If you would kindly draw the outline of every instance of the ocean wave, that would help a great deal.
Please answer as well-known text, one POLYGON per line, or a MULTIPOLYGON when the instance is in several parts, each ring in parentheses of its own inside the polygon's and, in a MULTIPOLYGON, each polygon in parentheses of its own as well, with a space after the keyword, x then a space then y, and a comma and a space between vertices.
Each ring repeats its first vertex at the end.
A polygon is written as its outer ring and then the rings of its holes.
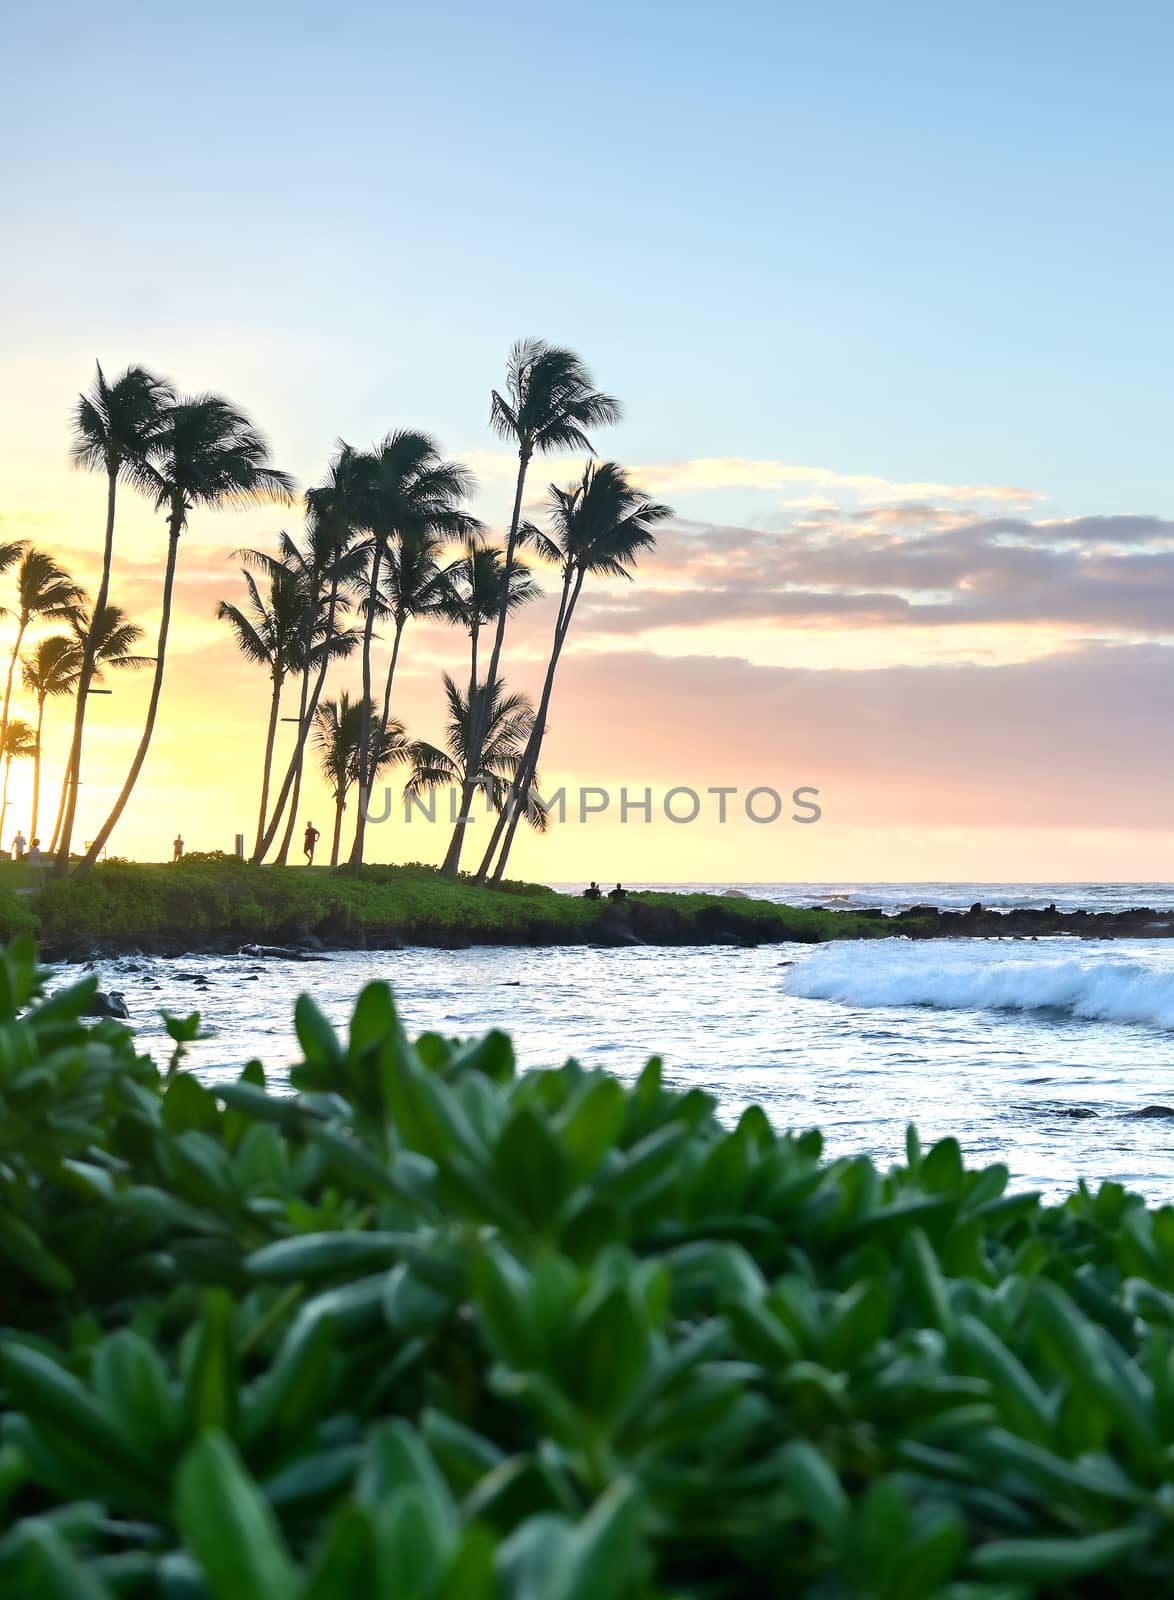
POLYGON ((781 983, 786 993, 803 998, 832 1001, 859 1007, 923 1007, 957 1010, 1056 1011, 1091 1021, 1142 1024, 1174 1032, 1174 967, 1112 957, 1027 960, 940 956, 921 945, 885 950, 851 943, 822 948, 787 972, 781 983))

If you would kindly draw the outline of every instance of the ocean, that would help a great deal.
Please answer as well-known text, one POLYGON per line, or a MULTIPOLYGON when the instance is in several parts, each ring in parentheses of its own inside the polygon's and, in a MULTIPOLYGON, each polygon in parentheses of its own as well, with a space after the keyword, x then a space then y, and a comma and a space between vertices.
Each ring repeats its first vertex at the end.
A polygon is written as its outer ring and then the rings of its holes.
MULTIPOLYGON (((971 1162, 1005 1161, 1016 1185, 1059 1197, 1078 1181, 1119 1180, 1154 1202, 1174 1201, 1174 940, 994 939, 916 941, 897 939, 816 946, 498 949, 337 952, 312 962, 237 957, 137 958, 101 963, 101 986, 123 992, 144 1047, 167 1053, 158 1012, 200 1010, 214 1035, 195 1047, 190 1065, 212 1082, 257 1056, 278 1084, 294 1055, 292 1001, 306 988, 341 1027, 362 984, 382 978, 394 985, 409 1030, 471 1035, 496 1026, 511 1032, 523 1067, 560 1062, 570 1054, 631 1078, 653 1052, 663 1055, 669 1081, 710 1091, 729 1120, 757 1101, 779 1126, 822 1127, 829 1155, 868 1150, 882 1165, 901 1157, 906 1123, 917 1122, 924 1142, 954 1134, 971 1162)), ((902 908, 912 904, 1173 909, 1174 887, 1168 884, 1059 885, 1015 884, 671 885, 739 893, 795 904, 902 908)))

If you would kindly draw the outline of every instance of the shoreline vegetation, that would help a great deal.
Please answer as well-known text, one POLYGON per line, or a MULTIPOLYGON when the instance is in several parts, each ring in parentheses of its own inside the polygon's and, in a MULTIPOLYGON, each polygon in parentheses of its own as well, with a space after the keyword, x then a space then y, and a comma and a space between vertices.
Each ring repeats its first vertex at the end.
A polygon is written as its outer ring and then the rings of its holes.
POLYGON ((232 952, 249 945, 300 956, 327 949, 395 949, 410 945, 457 949, 480 945, 532 946, 751 945, 850 939, 984 937, 1160 938, 1174 936, 1174 917, 1146 907, 1116 912, 972 909, 958 912, 923 905, 894 915, 875 909, 796 908, 728 893, 638 892, 615 904, 556 892, 547 886, 509 881, 490 887, 425 866, 366 866, 362 869, 258 867, 228 855, 163 864, 105 862, 83 877, 53 878, 24 863, 0 863, 0 939, 32 933, 48 960, 69 961, 124 954, 173 955, 232 952))
POLYGON ((46 995, 31 940, 0 950, 0 1266, 0 1593, 35 1597, 332 1600, 393 1594, 406 1600, 713 1600, 788 1594, 803 1600, 1019 1600, 1170 1593, 1170 1440, 1174 1433, 1174 1215, 1109 1182, 1052 1205, 1010 1189, 1006 1166, 968 1167, 953 1137, 926 1148, 909 1128, 905 1162, 881 1171, 868 1156, 827 1156, 819 1132, 778 1131, 755 1105, 726 1127, 710 1094, 669 1088, 654 1057, 630 1084, 575 1062, 519 1075, 509 1037, 408 1039, 386 983, 363 989, 344 1037, 304 995, 294 1011, 301 1054, 288 1093, 271 1094, 258 1061, 206 1087, 182 1067, 199 1018, 167 1018, 175 1051, 160 1071, 118 1022, 84 1023, 95 975, 46 995))

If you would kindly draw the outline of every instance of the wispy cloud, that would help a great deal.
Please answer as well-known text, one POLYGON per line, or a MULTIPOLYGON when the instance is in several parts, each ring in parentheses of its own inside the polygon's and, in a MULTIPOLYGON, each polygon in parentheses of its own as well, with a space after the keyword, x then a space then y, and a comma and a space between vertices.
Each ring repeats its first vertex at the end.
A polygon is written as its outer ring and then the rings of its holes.
POLYGON ((1161 639, 1174 635, 1174 522, 1151 516, 1093 517, 1035 521, 1021 517, 974 518, 951 506, 920 503, 855 511, 792 513, 766 529, 685 523, 663 537, 634 591, 599 593, 583 604, 583 624, 603 634, 631 635, 660 629, 752 623, 818 626, 833 623, 873 627, 1052 626, 1076 631, 1161 639))
POLYGON ((954 485, 932 481, 902 482, 871 474, 848 473, 825 467, 803 465, 786 461, 733 457, 712 457, 664 463, 643 463, 632 471, 641 485, 662 495, 733 489, 746 489, 783 493, 797 486, 846 491, 865 501, 880 502, 927 499, 968 504, 985 502, 1025 504, 1044 498, 1029 488, 1001 485, 954 485))
MULTIPOLYGON (((910 482, 775 459, 739 457, 702 457, 665 462, 638 462, 629 466, 631 478, 645 489, 662 497, 744 490, 787 496, 781 504, 794 509, 834 508, 848 501, 857 504, 884 504, 926 501, 964 505, 1026 506, 1045 498, 1030 488, 993 484, 951 484, 927 480, 910 482), (794 490, 809 491, 796 497, 794 490)), ((480 450, 467 455, 468 464, 487 487, 512 482, 517 470, 516 457, 506 451, 480 450)), ((551 479, 560 483, 582 469, 580 456, 559 456, 545 459, 531 470, 528 486, 530 494, 538 494, 537 485, 551 479)), ((607 455, 606 441, 600 441, 601 454, 607 455)))

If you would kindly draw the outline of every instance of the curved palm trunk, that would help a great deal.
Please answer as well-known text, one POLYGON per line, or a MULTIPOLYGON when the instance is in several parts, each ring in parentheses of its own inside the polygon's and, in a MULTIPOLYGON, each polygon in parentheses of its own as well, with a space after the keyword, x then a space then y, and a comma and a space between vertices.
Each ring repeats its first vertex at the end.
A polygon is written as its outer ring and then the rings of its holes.
POLYGON ((38 700, 38 710, 34 751, 34 765, 33 792, 29 836, 30 842, 36 838, 39 809, 41 763, 42 753, 42 732, 45 698, 42 694, 38 700))
MULTIPOLYGON (((258 850, 253 857, 254 863, 259 864, 270 847, 296 775, 300 788, 301 766, 305 747, 325 682, 329 663, 329 653, 324 651, 320 668, 309 703, 305 706, 298 732, 298 740, 290 760, 272 816, 258 850)), ((327 641, 333 638, 339 588, 337 571, 332 579, 325 636, 327 641)), ((288 849, 288 838, 283 848, 288 849)), ((291 810, 291 817, 297 813, 291 810)))
POLYGON ((116 506, 117 470, 108 472, 107 513, 101 578, 83 650, 83 659, 78 683, 74 725, 62 795, 63 810, 59 814, 53 849, 59 848, 56 839, 60 838, 58 866, 64 868, 68 863, 79 786, 84 727, 89 689, 94 675, 98 626, 108 601, 113 551, 116 506))
POLYGON ((357 769, 360 776, 360 791, 354 839, 348 863, 356 868, 362 865, 365 841, 366 821, 366 799, 370 789, 371 727, 371 649, 373 637, 375 614, 374 602, 377 595, 384 540, 376 538, 369 578, 369 602, 363 637, 362 686, 363 697, 361 713, 357 769))
MULTIPOLYGON (((294 753, 296 767, 286 827, 275 862, 278 865, 286 865, 295 827, 301 788, 304 759, 304 745, 299 744, 294 753)), ((309 666, 303 670, 298 714, 299 728, 304 722, 309 692, 309 666)), ((279 819, 280 813, 276 814, 274 823, 279 819)))
POLYGON ((50 854, 55 854, 62 827, 70 784, 70 773, 68 763, 62 782, 58 811, 49 849, 50 854))
MULTIPOLYGON (((455 875, 459 869, 466 825, 462 819, 468 812, 475 784, 475 775, 479 772, 486 728, 484 723, 488 713, 488 697, 485 706, 475 717, 470 706, 470 736, 468 770, 471 777, 463 784, 461 814, 458 819, 441 870, 446 874, 455 875)), ((503 594, 508 602, 510 581, 513 570, 525 481, 531 454, 529 446, 523 445, 519 451, 519 464, 513 508, 506 546, 503 581, 503 594)), ((508 603, 504 603, 498 618, 486 682, 492 684, 497 679, 508 614, 508 603)))
POLYGON ((8 795, 9 779, 12 760, 10 755, 5 761, 2 796, 0 800, 0 839, 2 839, 8 803, 8 795))
POLYGON ((489 706, 489 695, 485 697, 484 709, 478 702, 478 669, 479 625, 475 622, 470 626, 471 658, 469 689, 469 745, 466 755, 465 769, 461 782, 461 811, 441 869, 445 873, 455 874, 458 870, 469 809, 476 791, 476 776, 480 768, 485 729, 483 725, 489 706), (473 759, 474 740, 478 740, 476 759, 473 759), (480 735, 475 731, 481 725, 480 735))
POLYGON ((340 850, 343 816, 345 808, 345 796, 341 793, 335 800, 335 818, 332 843, 331 860, 330 864, 332 868, 338 866, 340 850))
POLYGON ((91 844, 78 870, 87 871, 94 864, 125 809, 141 772, 152 738, 162 689, 180 535, 182 524, 182 508, 173 509, 169 522, 168 555, 164 578, 162 608, 153 681, 143 733, 122 789, 109 815, 91 844))
POLYGON ((259 850, 264 831, 268 805, 272 763, 283 682, 283 675, 276 669, 273 674, 273 686, 264 755, 262 785, 254 854, 259 850))
POLYGON ((523 811, 521 800, 532 783, 537 770, 556 673, 583 581, 582 573, 578 575, 572 592, 569 572, 565 580, 552 650, 532 731, 505 804, 499 814, 489 845, 478 870, 477 881, 484 881, 497 844, 501 841, 501 852, 491 878, 492 883, 500 882, 523 811))
POLYGON ((382 743, 382 738, 389 726, 393 684, 396 672, 403 630, 406 622, 406 618, 399 618, 396 623, 391 656, 385 687, 380 728, 381 736, 376 745, 377 749, 382 743))
POLYGON ((0 747, 2 747, 8 728, 12 687, 15 665, 28 621, 27 615, 22 612, 15 641, 8 666, 2 713, 0 717, 0 747))

